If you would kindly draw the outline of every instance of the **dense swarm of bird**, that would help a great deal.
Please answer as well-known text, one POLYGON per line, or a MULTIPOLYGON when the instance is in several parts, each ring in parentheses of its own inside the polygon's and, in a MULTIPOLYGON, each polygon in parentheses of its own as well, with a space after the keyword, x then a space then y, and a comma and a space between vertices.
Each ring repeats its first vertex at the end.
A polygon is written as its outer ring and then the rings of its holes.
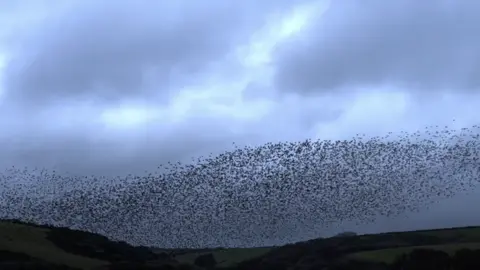
POLYGON ((418 209, 441 198, 472 189, 480 181, 480 160, 479 125, 459 130, 432 130, 428 128, 424 131, 395 137, 391 134, 384 137, 365 138, 360 136, 342 141, 309 140, 298 142, 270 143, 257 147, 237 147, 231 151, 198 159, 188 164, 170 163, 145 176, 130 175, 114 179, 95 176, 70 176, 43 169, 25 169, 11 168, 0 175, 0 218, 13 218, 92 231, 135 244, 166 247, 245 246, 278 244, 318 237, 324 228, 341 221, 369 222, 380 216, 392 216, 418 209))

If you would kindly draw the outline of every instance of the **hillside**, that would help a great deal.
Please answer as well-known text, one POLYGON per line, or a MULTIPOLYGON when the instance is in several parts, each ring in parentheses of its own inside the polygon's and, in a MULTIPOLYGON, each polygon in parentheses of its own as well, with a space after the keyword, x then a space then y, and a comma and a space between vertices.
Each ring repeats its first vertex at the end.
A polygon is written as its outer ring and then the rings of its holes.
POLYGON ((286 269, 398 269, 403 262, 403 269, 447 269, 445 265, 454 265, 455 269, 480 269, 480 227, 470 227, 433 230, 389 233, 316 239, 277 247, 218 249, 191 250, 187 249, 179 250, 142 247, 134 247, 124 242, 112 241, 101 235, 75 230, 21 222, 14 220, 2 220, 0 224, 0 269, 186 269, 203 269, 194 265, 195 259, 204 254, 207 261, 213 257, 216 264, 215 269, 246 270, 265 269, 279 270, 286 269), (415 256, 430 259, 423 262, 417 260, 415 256), (419 265, 438 261, 440 265, 419 265), (398 260, 403 257, 403 261, 398 260))

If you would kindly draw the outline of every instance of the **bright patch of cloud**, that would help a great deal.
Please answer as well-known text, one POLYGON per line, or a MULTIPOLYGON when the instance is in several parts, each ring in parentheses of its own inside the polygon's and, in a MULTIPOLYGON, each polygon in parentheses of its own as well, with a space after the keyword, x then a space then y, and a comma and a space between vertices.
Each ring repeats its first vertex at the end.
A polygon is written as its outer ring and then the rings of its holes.
POLYGON ((146 124, 153 121, 180 122, 190 115, 199 113, 222 118, 229 118, 236 121, 254 121, 267 114, 275 102, 264 99, 246 102, 242 98, 242 93, 249 83, 256 80, 265 80, 266 75, 270 73, 267 66, 271 60, 271 55, 277 43, 287 39, 307 26, 311 18, 328 9, 329 1, 320 1, 301 5, 294 8, 287 14, 276 14, 272 16, 267 24, 253 36, 248 44, 239 46, 237 53, 237 60, 241 62, 246 75, 241 80, 231 83, 221 79, 212 80, 202 86, 188 87, 174 98, 169 106, 162 109, 152 109, 149 105, 133 106, 123 106, 105 110, 102 116, 107 125, 125 128, 136 128, 140 125, 146 124))

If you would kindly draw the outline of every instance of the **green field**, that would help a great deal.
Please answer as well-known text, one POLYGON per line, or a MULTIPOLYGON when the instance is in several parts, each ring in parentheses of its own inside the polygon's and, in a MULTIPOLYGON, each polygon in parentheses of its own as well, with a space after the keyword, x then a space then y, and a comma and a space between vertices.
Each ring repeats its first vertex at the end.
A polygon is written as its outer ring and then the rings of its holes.
POLYGON ((435 245, 417 246, 397 248, 386 249, 371 251, 359 252, 351 254, 347 257, 354 259, 365 260, 379 262, 391 263, 399 256, 410 253, 413 249, 417 248, 424 248, 444 251, 450 255, 454 255, 455 251, 459 250, 463 248, 472 249, 480 249, 480 242, 475 243, 462 243, 439 245, 435 245))
POLYGON ((108 264, 108 262, 72 254, 65 252, 46 239, 46 235, 50 229, 31 226, 7 222, 0 222, 0 250, 12 251, 26 254, 32 257, 56 264, 64 265, 85 269, 97 268, 108 264))

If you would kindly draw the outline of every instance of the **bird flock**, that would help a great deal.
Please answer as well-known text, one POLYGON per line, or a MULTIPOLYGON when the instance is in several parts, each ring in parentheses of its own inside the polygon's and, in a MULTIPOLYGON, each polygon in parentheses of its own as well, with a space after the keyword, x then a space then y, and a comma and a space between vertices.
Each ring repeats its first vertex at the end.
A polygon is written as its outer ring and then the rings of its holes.
POLYGON ((0 218, 12 218, 91 231, 136 245, 157 246, 168 248, 184 248, 276 245, 319 237, 324 229, 339 222, 350 221, 361 223, 373 222, 377 216, 393 216, 417 210, 440 199, 473 189, 480 180, 480 158, 479 125, 459 130, 441 129, 431 126, 420 132, 369 138, 358 136, 348 140, 335 141, 309 140, 294 142, 269 143, 259 146, 237 147, 231 151, 199 158, 190 163, 169 163, 145 175, 130 175, 114 178, 98 176, 74 176, 44 169, 12 167, 0 174, 0 218))

